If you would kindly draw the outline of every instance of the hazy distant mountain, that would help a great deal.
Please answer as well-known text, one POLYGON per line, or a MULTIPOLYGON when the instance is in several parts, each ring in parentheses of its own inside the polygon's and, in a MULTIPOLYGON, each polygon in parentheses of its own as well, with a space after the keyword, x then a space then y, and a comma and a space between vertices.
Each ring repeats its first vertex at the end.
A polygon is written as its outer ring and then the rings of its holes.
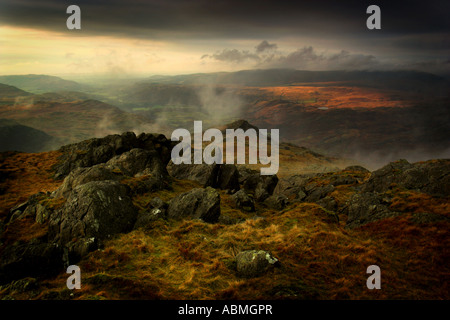
POLYGON ((32 94, 30 93, 13 86, 0 83, 0 98, 14 98, 20 96, 28 96, 32 94))
POLYGON ((51 147, 54 140, 54 138, 42 131, 26 126, 20 124, 14 120, 6 119, 0 119, 0 151, 11 151, 34 152, 39 152, 47 149, 51 147))
POLYGON ((82 91, 87 87, 84 85, 82 85, 74 81, 66 80, 55 76, 43 75, 37 75, 32 74, 28 75, 12 75, 0 76, 0 83, 8 84, 27 91, 34 93, 39 93, 59 91, 82 91))
POLYGON ((343 81, 355 84, 376 87, 403 89, 422 88, 448 86, 448 82, 443 78, 429 73, 413 71, 309 71, 289 69, 265 69, 263 70, 245 70, 234 72, 222 72, 216 73, 180 75, 174 76, 154 76, 149 78, 148 82, 152 83, 181 84, 210 84, 233 85, 256 86, 265 86, 286 85, 300 83, 309 83, 343 81))

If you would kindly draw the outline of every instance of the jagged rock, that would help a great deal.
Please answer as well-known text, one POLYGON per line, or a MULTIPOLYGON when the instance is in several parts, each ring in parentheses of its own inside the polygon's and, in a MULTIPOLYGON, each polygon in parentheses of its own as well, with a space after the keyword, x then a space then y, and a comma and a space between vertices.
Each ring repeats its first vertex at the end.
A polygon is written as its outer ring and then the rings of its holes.
POLYGON ((47 243, 40 239, 34 239, 27 243, 19 241, 12 244, 3 249, 0 256, 0 284, 6 283, 26 277, 41 277, 54 275, 61 271, 63 267, 62 256, 63 255, 61 247, 54 243, 47 243))
POLYGON ((252 212, 255 211, 255 207, 253 199, 243 190, 239 190, 231 196, 235 203, 236 207, 248 212, 252 212))
POLYGON ((167 175, 167 171, 159 155, 155 150, 149 151, 142 149, 135 148, 130 150, 112 158, 106 163, 106 167, 114 171, 121 171, 124 175, 132 177, 139 175, 152 175, 159 179, 164 179, 167 175))
POLYGON ((320 205, 324 208, 330 211, 336 211, 338 208, 338 206, 335 200, 331 197, 330 196, 326 196, 318 201, 316 203, 320 205))
POLYGON ((186 164, 182 163, 177 165, 176 166, 171 160, 167 166, 167 170, 172 177, 179 179, 183 179, 197 181, 204 187, 210 186, 210 187, 234 191, 239 190, 239 174, 235 165, 231 164, 186 164))
POLYGON ((352 196, 347 207, 348 218, 346 225, 347 228, 352 228, 361 226, 366 224, 372 222, 382 219, 399 215, 399 213, 391 211, 389 208, 389 203, 387 199, 382 194, 367 192, 365 193, 358 193, 352 196))
POLYGON ((31 196, 24 202, 12 208, 9 213, 5 220, 6 224, 18 219, 22 219, 26 217, 31 217, 38 222, 42 223, 49 218, 50 212, 44 206, 39 203, 39 199, 45 194, 42 191, 31 196))
POLYGON ((94 181, 83 184, 73 189, 63 207, 52 215, 49 222, 49 238, 68 248, 70 260, 77 260, 96 247, 99 242, 110 237, 115 234, 131 231, 135 223, 137 215, 137 208, 135 208, 129 196, 129 188, 115 181, 107 180, 105 181, 94 181))
POLYGON ((137 148, 148 150, 156 150, 160 156, 162 162, 164 166, 168 163, 173 145, 172 141, 168 140, 164 135, 142 134, 137 137, 133 132, 127 132, 120 135, 116 134, 107 136, 103 138, 95 138, 62 147, 58 150, 62 153, 58 163, 54 167, 55 172, 54 177, 58 179, 64 178, 73 170, 80 167, 90 167, 94 165, 106 162, 115 156, 131 150, 137 148))
POLYGON ((70 172, 70 173, 64 180, 62 184, 53 194, 54 197, 62 197, 67 198, 72 190, 73 189, 78 186, 89 182, 94 181, 114 180, 118 181, 124 177, 121 173, 115 172, 107 167, 106 164, 99 164, 91 167, 81 168, 77 168, 70 172))
POLYGON ((278 264, 278 259, 274 258, 269 252, 261 250, 249 250, 240 252, 236 257, 236 263, 237 273, 241 276, 250 278, 260 276, 267 272, 278 264))
POLYGON ((244 184, 247 179, 252 176, 259 173, 257 170, 254 170, 246 167, 240 166, 238 168, 239 180, 239 184, 244 184))
POLYGON ((432 160, 424 162, 419 162, 412 164, 405 160, 402 160, 390 163, 382 168, 373 172, 368 180, 362 188, 362 192, 385 192, 396 185, 408 189, 418 190, 434 196, 450 196, 450 160, 432 160))
POLYGON ((278 177, 275 175, 262 175, 258 172, 248 176, 243 185, 244 190, 249 194, 253 194, 256 201, 262 202, 271 195, 272 195, 275 188, 278 182, 278 177))
POLYGON ((167 217, 177 219, 188 217, 195 219, 202 219, 203 221, 212 223, 217 222, 220 215, 220 195, 216 190, 210 187, 205 188, 196 188, 188 192, 179 195, 170 201, 167 212, 167 217))
POLYGON ((213 164, 210 165, 206 164, 185 164, 183 163, 176 165, 171 160, 167 166, 167 170, 169 175, 177 179, 183 179, 195 181, 199 182, 203 187, 212 186, 216 183, 217 177, 219 170, 219 164, 213 164))
POLYGON ((263 203, 270 208, 276 209, 277 210, 281 210, 285 208, 289 203, 289 201, 287 197, 281 194, 279 195, 272 195, 265 199, 263 203))
POLYGON ((296 199, 302 201, 306 196, 305 187, 312 177, 314 177, 318 174, 303 174, 301 175, 296 175, 285 178, 280 179, 275 189, 274 190, 274 194, 281 195, 279 194, 285 195, 288 199, 292 200, 296 199))
POLYGON ((166 203, 158 197, 154 197, 149 203, 149 210, 142 212, 138 214, 136 222, 133 229, 141 228, 146 226, 152 222, 158 219, 165 219, 166 215, 168 204, 166 203))
POLYGON ((239 173, 237 167, 233 164, 221 164, 219 170, 216 184, 212 186, 223 190, 230 190, 231 192, 236 191, 240 189, 239 182, 239 173))
POLYGON ((315 185, 311 188, 307 188, 308 195, 305 199, 304 201, 309 202, 316 202, 325 197, 329 194, 335 190, 334 186, 330 184, 329 184, 321 186, 315 185))

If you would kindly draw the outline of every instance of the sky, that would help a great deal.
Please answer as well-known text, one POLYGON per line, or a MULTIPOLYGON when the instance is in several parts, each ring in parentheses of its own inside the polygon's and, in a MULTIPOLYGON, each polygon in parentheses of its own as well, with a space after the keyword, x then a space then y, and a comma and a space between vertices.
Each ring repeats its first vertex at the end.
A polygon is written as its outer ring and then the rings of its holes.
POLYGON ((283 1, 161 0, 155 1, 133 0, 124 1, 110 0, 75 1, 53 0, 0 0, 0 74, 87 74, 123 77, 136 75, 179 74, 271 68, 290 68, 304 70, 387 70, 410 69, 446 75, 450 74, 450 1, 372 1, 357 0, 345 1, 283 1), (66 28, 67 8, 72 3, 81 8, 81 30, 70 30, 66 28), (367 7, 372 4, 379 5, 381 12, 381 30, 369 30, 366 25, 367 7))

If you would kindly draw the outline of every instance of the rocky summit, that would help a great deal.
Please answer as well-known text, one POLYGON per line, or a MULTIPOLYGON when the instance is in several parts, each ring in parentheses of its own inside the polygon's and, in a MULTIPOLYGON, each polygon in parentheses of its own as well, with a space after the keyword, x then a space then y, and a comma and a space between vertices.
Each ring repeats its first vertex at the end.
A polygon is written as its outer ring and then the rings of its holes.
MULTIPOLYGON (((368 291, 362 289, 366 279, 360 277, 370 264, 378 264, 386 274, 386 281, 391 281, 389 274, 402 279, 400 284, 393 282, 378 297, 395 298, 407 288, 411 298, 445 296, 444 279, 448 273, 447 254, 450 228, 450 160, 442 159, 413 163, 403 160, 392 162, 372 172, 357 164, 331 171, 303 172, 280 176, 261 176, 259 170, 243 165, 172 164, 169 157, 174 143, 161 134, 136 134, 128 132, 67 145, 53 152, 39 154, 6 153, 1 156, 1 200, 4 207, 0 229, 0 297, 5 298, 49 299, 53 297, 88 299, 95 297, 110 298, 216 298, 221 299, 268 298, 310 299, 331 298, 370 298, 368 291), (69 265, 80 265, 86 286, 68 296, 64 294, 65 282, 53 286, 69 265), (437 291, 423 290, 426 283, 432 284, 437 291), (23 288, 17 291, 19 282, 34 284, 23 288), (328 283, 317 282, 324 275, 328 283), (38 168, 30 174, 32 163, 38 168), (252 282, 253 290, 245 286, 252 282), (28 169, 20 169, 24 162, 28 169)), ((281 146, 281 156, 296 146, 281 146)))

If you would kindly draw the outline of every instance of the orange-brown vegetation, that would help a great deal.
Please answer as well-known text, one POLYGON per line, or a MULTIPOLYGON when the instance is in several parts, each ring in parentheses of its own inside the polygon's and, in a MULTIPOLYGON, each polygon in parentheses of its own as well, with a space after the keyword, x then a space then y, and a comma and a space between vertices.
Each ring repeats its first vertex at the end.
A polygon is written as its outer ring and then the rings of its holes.
POLYGON ((7 176, 5 180, 0 182, 0 186, 3 191, 0 195, 0 218, 4 218, 9 211, 9 209, 22 202, 35 193, 53 191, 61 185, 61 181, 57 181, 52 178, 52 167, 58 162, 58 158, 61 154, 57 151, 40 153, 19 153, 11 155, 5 158, 1 164, 1 172, 7 176))

